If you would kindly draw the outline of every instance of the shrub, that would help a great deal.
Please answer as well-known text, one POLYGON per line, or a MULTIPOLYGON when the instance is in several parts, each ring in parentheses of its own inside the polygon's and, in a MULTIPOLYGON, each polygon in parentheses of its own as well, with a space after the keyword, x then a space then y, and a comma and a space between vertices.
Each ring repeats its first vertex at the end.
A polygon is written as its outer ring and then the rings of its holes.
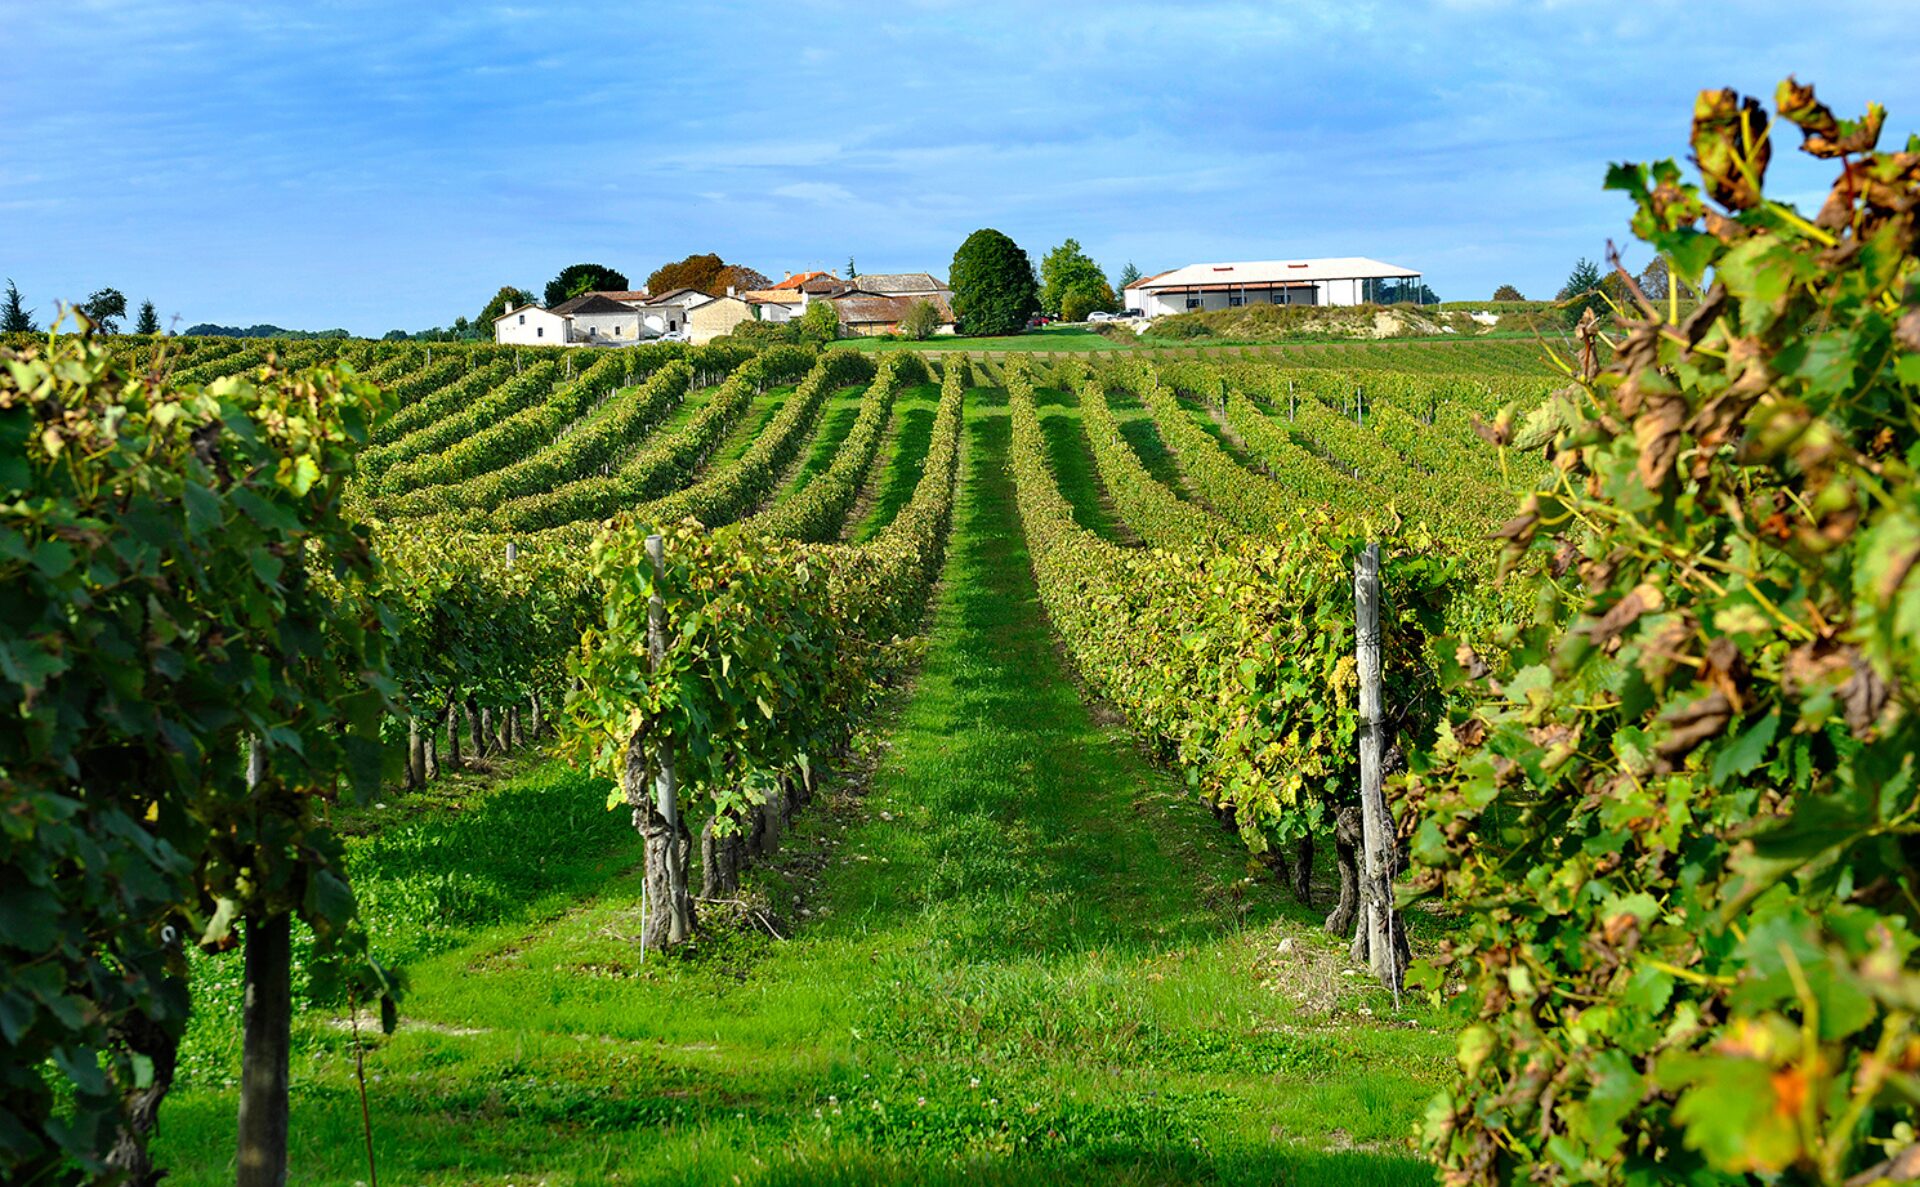
POLYGON ((922 299, 913 303, 898 324, 900 336, 906 339, 918 341, 927 339, 937 332, 944 321, 938 308, 932 301, 922 299))

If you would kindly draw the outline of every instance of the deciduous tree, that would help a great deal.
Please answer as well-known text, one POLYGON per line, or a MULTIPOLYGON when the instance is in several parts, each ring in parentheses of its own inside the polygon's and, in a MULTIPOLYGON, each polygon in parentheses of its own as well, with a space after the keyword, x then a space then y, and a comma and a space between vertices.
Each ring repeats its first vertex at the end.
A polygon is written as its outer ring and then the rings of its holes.
POLYGON ((1509 284, 1502 284, 1493 293, 1492 300, 1498 302, 1515 302, 1527 300, 1516 286, 1509 284))
POLYGON ((93 325, 96 331, 103 334, 116 334, 119 329, 119 320, 126 315, 127 304, 124 295, 114 288, 103 288, 94 292, 79 306, 79 310, 93 325))
POLYGON ((508 310, 532 304, 537 300, 531 291, 508 285, 501 287, 483 308, 476 320, 478 327, 484 332, 490 332, 495 319, 508 310))
POLYGON ((1062 316, 1065 298, 1070 291, 1081 288, 1090 292, 1105 290, 1111 303, 1111 292, 1098 265, 1083 252, 1076 239, 1070 239, 1048 252, 1041 262, 1042 289, 1040 298, 1042 309, 1051 315, 1062 316))
POLYGON ((645 283, 647 291, 656 295, 683 288, 709 292, 726 265, 725 261, 716 253, 692 254, 679 261, 663 265, 648 276, 645 283))
POLYGON ((899 322, 899 331, 902 336, 917 341, 927 339, 937 332, 942 322, 940 311, 932 301, 923 299, 914 302, 899 322))

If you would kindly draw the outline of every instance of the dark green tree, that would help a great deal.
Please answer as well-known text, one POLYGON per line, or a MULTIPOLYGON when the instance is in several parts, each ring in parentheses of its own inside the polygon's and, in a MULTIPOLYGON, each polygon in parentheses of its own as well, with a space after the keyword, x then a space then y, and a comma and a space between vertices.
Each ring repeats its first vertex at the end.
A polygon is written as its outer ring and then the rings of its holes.
POLYGON ((141 335, 154 335, 160 333, 160 327, 157 311, 152 301, 149 299, 142 302, 133 333, 141 335))
POLYGON ((533 304, 537 299, 532 292, 515 286, 508 285, 501 287, 483 308, 476 320, 477 327, 484 334, 491 334, 493 321, 507 310, 533 304))
POLYGON ((600 264, 581 263, 565 267, 545 288, 545 303, 550 307, 587 292, 608 290, 621 291, 630 288, 628 278, 616 270, 600 264))
POLYGON ((1498 302, 1517 302, 1526 300, 1522 293, 1514 286, 1510 284, 1503 284, 1494 291, 1492 300, 1498 302))
POLYGON ((1128 261, 1121 271, 1112 287, 1116 293, 1123 293, 1127 286, 1142 278, 1142 273, 1132 261, 1128 261))
POLYGON ((856 268, 854 257, 850 256, 847 265, 847 277, 849 280, 857 278, 858 274, 856 268))
POLYGON ((125 296, 114 288, 103 288, 92 293, 79 307, 79 311, 91 322, 98 333, 111 335, 119 332, 119 320, 126 315, 127 305, 125 296))
POLYGON ((0 332, 18 333, 23 332, 36 332, 39 328, 29 312, 15 283, 9 278, 4 302, 0 302, 0 332))
POLYGON ((1003 233, 989 227, 972 233, 955 252, 949 274, 955 314, 964 332, 975 335, 1006 335, 1020 332, 1041 305, 1030 256, 1003 233))
POLYGON ((1592 308, 1597 316, 1604 316, 1607 311, 1601 288, 1601 275, 1597 265, 1583 256, 1575 265, 1567 281, 1556 297, 1556 301, 1567 303, 1564 311, 1566 323, 1570 326, 1577 324, 1586 309, 1592 308))

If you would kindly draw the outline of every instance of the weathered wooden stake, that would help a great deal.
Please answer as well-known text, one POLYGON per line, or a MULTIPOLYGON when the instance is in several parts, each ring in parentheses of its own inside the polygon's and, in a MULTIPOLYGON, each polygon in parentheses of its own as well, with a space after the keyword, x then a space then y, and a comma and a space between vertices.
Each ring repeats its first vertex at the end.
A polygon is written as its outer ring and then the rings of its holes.
POLYGON ((1366 960, 1377 977, 1393 992, 1397 1010, 1404 972, 1404 933, 1392 900, 1397 848, 1394 824, 1383 792, 1382 677, 1380 614, 1379 546, 1370 543, 1355 561, 1356 649, 1359 687, 1362 842, 1361 891, 1362 910, 1353 943, 1353 957, 1366 960))

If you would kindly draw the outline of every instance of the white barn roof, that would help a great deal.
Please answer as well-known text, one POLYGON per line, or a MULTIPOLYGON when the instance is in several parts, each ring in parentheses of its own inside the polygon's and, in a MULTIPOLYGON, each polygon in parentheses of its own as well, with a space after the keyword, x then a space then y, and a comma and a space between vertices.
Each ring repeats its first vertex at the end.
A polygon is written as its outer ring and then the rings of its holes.
POLYGON ((1132 287, 1148 290, 1194 288, 1198 287, 1303 283, 1342 279, 1414 278, 1422 275, 1414 270, 1360 257, 1339 257, 1318 259, 1191 264, 1138 283, 1132 287))

